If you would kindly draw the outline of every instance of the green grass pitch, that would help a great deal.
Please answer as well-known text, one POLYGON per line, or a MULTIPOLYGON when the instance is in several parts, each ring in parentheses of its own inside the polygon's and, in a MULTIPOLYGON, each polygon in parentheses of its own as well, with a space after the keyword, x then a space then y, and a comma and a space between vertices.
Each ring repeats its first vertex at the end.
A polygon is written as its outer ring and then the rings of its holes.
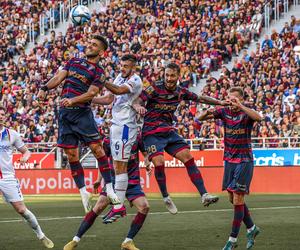
MULTIPOLYGON (((143 228, 135 239, 136 246, 142 250, 221 250, 229 236, 233 213, 225 195, 221 197, 219 203, 208 208, 201 206, 199 197, 191 196, 181 197, 177 196, 174 200, 180 212, 176 215, 171 215, 167 213, 160 197, 149 197, 151 212, 147 219, 143 228)), ((295 250, 300 249, 300 195, 252 195, 247 198, 247 203, 256 224, 261 227, 262 233, 258 236, 254 249, 261 250, 295 250)), ((72 239, 81 221, 83 214, 83 209, 78 196, 30 196, 25 198, 26 204, 37 216, 44 231, 55 243, 55 249, 62 249, 65 244, 72 239)), ((0 250, 29 250, 44 249, 36 238, 34 234, 13 210, 10 206, 1 202, 0 207, 0 250)), ((120 249, 120 245, 126 235, 135 211, 134 209, 128 209, 129 216, 111 225, 103 225, 100 217, 81 241, 77 249, 94 250, 115 250, 120 249)), ((238 249, 245 249, 246 241, 244 225, 240 233, 238 249)))

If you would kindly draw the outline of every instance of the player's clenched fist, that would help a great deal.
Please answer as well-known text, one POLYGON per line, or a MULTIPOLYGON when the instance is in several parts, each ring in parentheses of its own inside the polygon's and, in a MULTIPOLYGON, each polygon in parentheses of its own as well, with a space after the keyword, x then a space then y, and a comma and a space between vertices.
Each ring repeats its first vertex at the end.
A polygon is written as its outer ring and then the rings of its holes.
POLYGON ((72 100, 67 98, 63 98, 61 101, 61 106, 66 107, 71 107, 73 104, 72 100))

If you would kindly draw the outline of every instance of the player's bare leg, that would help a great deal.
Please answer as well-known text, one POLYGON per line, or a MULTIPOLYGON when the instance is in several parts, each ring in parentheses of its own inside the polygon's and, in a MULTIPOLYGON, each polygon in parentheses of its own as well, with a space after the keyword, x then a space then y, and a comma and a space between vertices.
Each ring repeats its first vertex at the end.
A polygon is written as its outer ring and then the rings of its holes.
POLYGON ((206 189, 204 183, 202 176, 191 154, 189 149, 186 148, 176 153, 175 158, 181 161, 185 166, 189 176, 191 180, 194 185, 198 190, 202 198, 202 202, 204 206, 208 206, 211 204, 215 203, 220 199, 218 198, 220 197, 209 194, 206 189))
POLYGON ((229 201, 233 204, 234 208, 234 218, 232 226, 232 231, 228 241, 227 242, 223 249, 224 250, 229 250, 233 249, 237 247, 237 238, 239 233, 240 227, 243 221, 247 228, 247 244, 246 249, 250 249, 254 246, 256 236, 260 233, 260 229, 254 224, 251 218, 248 208, 245 203, 245 198, 243 193, 238 193, 228 192, 229 196, 229 201))
POLYGON ((86 190, 86 188, 84 176, 84 171, 82 166, 79 160, 79 151, 77 147, 75 148, 64 148, 64 151, 67 155, 70 166, 72 176, 75 182, 78 189, 79 189, 85 213, 88 213, 92 208, 91 199, 92 201, 92 194, 86 190))
POLYGON ((89 229, 92 226, 96 219, 104 210, 110 203, 109 199, 105 196, 104 195, 100 195, 95 205, 91 211, 87 214, 81 223, 81 224, 76 235, 73 239, 72 241, 65 245, 63 249, 66 250, 71 250, 75 249, 78 245, 81 238, 89 229))
POLYGON ((27 209, 23 201, 19 201, 17 202, 11 202, 11 204, 16 211, 16 212, 20 214, 29 225, 36 234, 38 239, 39 239, 46 248, 52 248, 54 247, 54 243, 48 238, 46 236, 43 232, 35 216, 31 211, 27 209))
POLYGON ((98 167, 101 174, 106 184, 106 188, 107 196, 113 204, 120 204, 120 201, 114 190, 112 183, 111 169, 110 168, 108 162, 107 156, 106 156, 102 146, 99 142, 94 144, 90 144, 89 146, 98 162, 98 167))
POLYGON ((151 160, 155 167, 154 171, 155 173, 155 177, 160 189, 161 193, 163 197, 163 200, 165 204, 168 211, 172 214, 177 214, 178 211, 176 206, 174 202, 172 200, 167 190, 166 180, 165 169, 165 163, 164 156, 161 154, 153 157, 151 160))
POLYGON ((135 245, 133 241, 134 238, 142 227, 150 208, 149 204, 146 198, 144 197, 140 197, 132 201, 132 205, 137 208, 138 213, 137 214, 133 220, 126 238, 121 245, 121 249, 124 250, 139 250, 139 249, 135 247, 135 245))
POLYGON ((120 200, 120 204, 116 205, 114 205, 110 211, 103 219, 103 223, 111 223, 111 222, 116 220, 119 218, 126 216, 126 208, 124 204, 126 196, 126 192, 128 185, 128 177, 127 168, 128 162, 118 161, 113 161, 116 176, 115 183, 115 189, 117 196, 120 200))

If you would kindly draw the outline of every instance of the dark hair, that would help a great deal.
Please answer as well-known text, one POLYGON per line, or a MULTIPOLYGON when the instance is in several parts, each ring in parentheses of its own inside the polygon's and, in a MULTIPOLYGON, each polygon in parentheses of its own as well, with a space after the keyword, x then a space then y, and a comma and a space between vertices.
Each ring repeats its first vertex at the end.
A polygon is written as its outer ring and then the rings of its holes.
POLYGON ((174 70, 176 70, 179 75, 180 73, 180 66, 175 63, 171 63, 167 64, 167 65, 165 69, 169 69, 167 68, 174 70))
POLYGON ((135 55, 131 54, 127 54, 123 56, 122 55, 121 61, 132 61, 130 62, 136 63, 137 61, 137 57, 135 55))
POLYGON ((231 87, 229 91, 230 93, 237 92, 238 92, 241 97, 244 97, 244 92, 242 88, 240 87, 232 87, 232 89, 231 87))
POLYGON ((99 40, 98 41, 102 42, 103 46, 104 46, 104 50, 107 50, 109 46, 108 39, 107 41, 106 37, 99 35, 95 35, 94 34, 93 39, 99 40))

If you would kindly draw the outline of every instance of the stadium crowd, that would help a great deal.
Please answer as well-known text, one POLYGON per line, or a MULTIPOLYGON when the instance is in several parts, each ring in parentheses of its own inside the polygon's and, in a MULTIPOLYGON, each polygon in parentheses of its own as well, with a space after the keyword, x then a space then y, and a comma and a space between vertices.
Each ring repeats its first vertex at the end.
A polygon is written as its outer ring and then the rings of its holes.
MULTIPOLYGON (((14 56, 22 53, 24 49, 26 44, 29 40, 29 34, 28 36, 29 28, 30 24, 33 23, 33 34, 35 38, 40 34, 39 16, 43 14, 45 18, 44 19, 45 30, 48 30, 50 27, 50 11, 52 8, 54 18, 56 24, 59 20, 59 4, 61 1, 35 0, 27 1, 29 0, 0 0, 0 37, 1 41, 0 50, 0 63, 8 60, 14 56)), ((66 4, 68 4, 68 0, 63 1, 66 4)))
MULTIPOLYGON (((14 17, 8 21, 6 6, 11 6, 11 0, 1 1, 0 18, 5 18, 10 25, 5 34, 10 34, 5 46, 0 48, 0 57, 8 60, 7 64, 0 65, 0 101, 7 107, 10 118, 7 122, 21 133, 27 142, 55 142, 57 138, 57 130, 56 117, 59 104, 59 93, 52 91, 44 104, 38 103, 35 98, 39 87, 50 78, 71 57, 84 55, 85 45, 91 34, 100 33, 106 35, 110 41, 110 47, 101 63, 106 70, 106 78, 111 82, 118 72, 118 63, 122 54, 132 51, 140 56, 139 70, 145 85, 162 78, 164 65, 170 62, 176 62, 182 66, 181 81, 182 86, 198 85, 200 78, 208 78, 203 93, 221 99, 225 98, 227 89, 236 84, 243 86, 248 96, 246 101, 265 115, 265 121, 254 129, 254 137, 293 136, 300 132, 299 99, 300 95, 299 84, 299 61, 292 49, 299 41, 299 21, 293 19, 291 24, 287 24, 280 33, 275 32, 261 44, 257 44, 257 51, 249 55, 245 50, 241 61, 235 60, 234 67, 230 72, 226 67, 222 67, 222 74, 219 79, 209 77, 210 70, 216 70, 246 48, 250 41, 257 40, 261 29, 263 1, 174 1, 176 2, 162 0, 137 3, 126 1, 112 1, 108 8, 94 13, 90 24, 83 27, 74 27, 70 25, 65 36, 60 33, 51 32, 51 37, 38 45, 27 54, 15 44, 20 36, 26 42, 26 32, 18 29, 41 11, 37 2, 42 2, 46 5, 46 1, 17 1, 19 6, 24 4, 30 12, 21 15, 17 7, 14 11, 14 17), (21 54, 17 63, 12 60, 11 55, 7 56, 9 49, 21 54)), ((193 139, 198 137, 209 138, 218 138, 222 136, 222 127, 219 121, 201 123, 196 120, 201 108, 196 104, 182 102, 177 111, 177 121, 174 121, 180 133, 187 139, 193 139)), ((93 107, 96 121, 99 126, 109 126, 110 107, 98 106, 93 107)))

